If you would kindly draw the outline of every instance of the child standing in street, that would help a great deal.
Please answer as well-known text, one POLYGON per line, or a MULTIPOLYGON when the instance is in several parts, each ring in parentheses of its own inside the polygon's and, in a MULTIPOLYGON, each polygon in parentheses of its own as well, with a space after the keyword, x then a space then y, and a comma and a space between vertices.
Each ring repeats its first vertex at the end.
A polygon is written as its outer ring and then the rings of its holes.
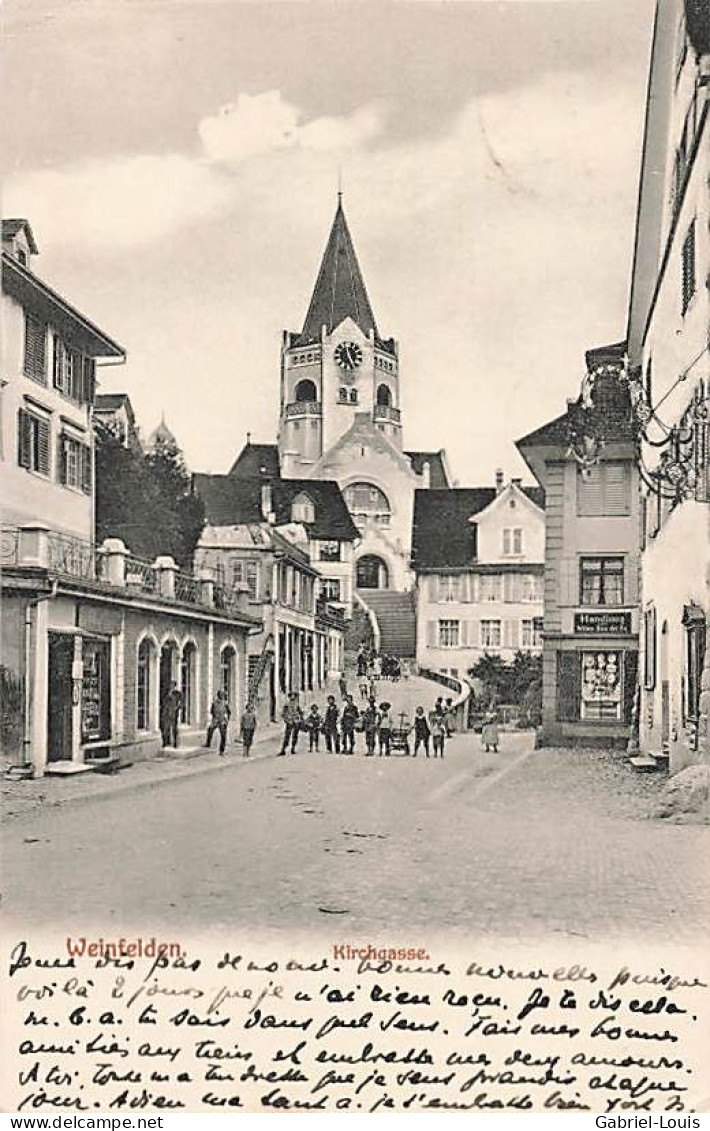
POLYGON ((420 746, 423 745, 426 756, 429 759, 429 740, 431 731, 422 706, 417 706, 414 721, 414 743, 413 756, 416 757, 420 746))
POLYGON ((441 706, 437 706, 434 711, 430 714, 429 720, 433 749, 433 757, 440 756, 443 760, 444 754, 444 747, 446 735, 446 724, 445 715, 441 706))
POLYGON ((253 741, 257 724, 256 713, 253 704, 250 699, 247 703, 242 716, 240 727, 240 732, 243 745, 243 756, 248 758, 253 741))
POLYGON ((319 740, 322 722, 320 713, 317 704, 313 704, 306 721, 309 735, 309 751, 319 750, 319 740))
POLYGON ((379 736, 379 756, 383 755, 390 756, 391 730, 392 732, 391 704, 383 701, 380 705, 379 736))

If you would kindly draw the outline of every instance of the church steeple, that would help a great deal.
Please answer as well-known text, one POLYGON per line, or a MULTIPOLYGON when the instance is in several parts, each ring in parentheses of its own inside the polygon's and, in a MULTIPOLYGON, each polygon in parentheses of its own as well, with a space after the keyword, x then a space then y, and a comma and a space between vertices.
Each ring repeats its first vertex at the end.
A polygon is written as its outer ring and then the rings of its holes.
POLYGON ((336 212, 304 324, 296 344, 319 341, 323 325, 329 334, 347 317, 351 318, 367 337, 372 331, 377 339, 377 327, 342 205, 342 193, 339 191, 336 212))

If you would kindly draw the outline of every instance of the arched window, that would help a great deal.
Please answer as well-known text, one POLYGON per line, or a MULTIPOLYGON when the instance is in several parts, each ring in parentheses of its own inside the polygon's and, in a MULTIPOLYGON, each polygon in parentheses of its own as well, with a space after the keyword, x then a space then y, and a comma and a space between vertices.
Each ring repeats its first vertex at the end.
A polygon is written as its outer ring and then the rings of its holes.
POLYGON ((235 699, 236 654, 233 646, 228 645, 221 651, 220 662, 220 687, 227 703, 234 711, 235 699))
POLYGON ((315 508, 312 500, 307 494, 303 493, 296 496, 292 503, 291 518, 293 522, 297 522, 311 524, 315 522, 315 508))
POLYGON ((358 394, 356 389, 352 388, 349 394, 350 403, 358 403, 358 394))
POLYGON ((355 522, 363 523, 368 520, 374 521, 381 525, 390 525, 391 509, 388 498, 381 489, 371 483, 363 482, 356 482, 347 487, 344 492, 346 503, 355 522))
POLYGON ((137 730, 143 731, 151 729, 153 701, 152 690, 155 649, 150 639, 144 638, 139 645, 137 657, 136 720, 137 730))
POLYGON ((182 724, 189 724, 196 721, 196 646, 192 641, 188 641, 183 647, 180 665, 180 688, 182 696, 181 719, 182 724))
POLYGON ((317 401, 317 390, 313 381, 308 379, 303 379, 296 384, 295 393, 295 398, 296 402, 313 402, 317 401))
POLYGON ((392 395, 389 386, 385 384, 380 384, 377 389, 376 400, 377 405, 386 406, 390 406, 392 403, 392 395))

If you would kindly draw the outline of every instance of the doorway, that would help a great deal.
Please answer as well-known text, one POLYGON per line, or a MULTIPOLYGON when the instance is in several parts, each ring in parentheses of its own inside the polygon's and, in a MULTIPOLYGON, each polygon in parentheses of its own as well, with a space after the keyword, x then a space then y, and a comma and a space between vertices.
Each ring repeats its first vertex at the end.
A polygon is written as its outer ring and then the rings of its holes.
POLYGON ((50 633, 48 653, 48 713, 47 758, 49 762, 67 761, 72 759, 73 751, 73 686, 72 671, 74 655, 74 637, 68 634, 50 633))
POLYGON ((160 657, 159 684, 159 702, 161 709, 166 696, 170 689, 171 683, 175 680, 176 670, 177 644, 173 641, 166 641, 161 648, 160 657))
POLYGON ((356 567, 356 588, 361 589, 387 589, 389 585, 388 569, 383 559, 376 555, 368 554, 360 558, 356 567))

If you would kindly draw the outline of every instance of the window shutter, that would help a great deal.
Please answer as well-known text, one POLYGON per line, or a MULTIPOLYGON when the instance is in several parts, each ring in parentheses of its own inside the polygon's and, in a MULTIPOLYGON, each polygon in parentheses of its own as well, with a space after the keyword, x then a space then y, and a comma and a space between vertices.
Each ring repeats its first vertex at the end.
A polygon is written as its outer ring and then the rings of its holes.
POLYGON ((82 490, 87 494, 92 494, 92 467, 93 463, 92 456, 93 455, 91 447, 82 445, 80 449, 81 455, 81 482, 82 490))
POLYGON ((581 516, 597 516, 602 514, 602 488, 601 465, 598 464, 582 472, 582 468, 577 470, 577 513, 581 516))
POLYGON ((510 574, 504 574, 504 602, 511 603, 514 599, 513 591, 514 575, 510 574))
POLYGON ((429 603, 438 603, 439 597, 439 580, 438 575, 434 574, 428 578, 429 598, 429 603))
POLYGON ((49 475, 50 471, 50 441, 49 422, 37 419, 37 423, 38 471, 45 475, 49 475))
POLYGON ((59 481, 62 485, 66 485, 67 481, 67 455, 68 437, 62 432, 59 437, 58 454, 58 477, 59 481))
POLYGON ((630 464, 618 462, 609 462, 602 465, 604 483, 603 514, 615 516, 626 515, 630 513, 630 464))
POLYGON ((31 420, 29 415, 24 409, 20 409, 18 413, 18 463, 20 467, 29 468, 31 463, 31 420))
POLYGON ((634 606, 638 603, 639 597, 639 564, 637 555, 626 555, 624 562, 624 604, 634 606))
POLYGON ((87 403, 93 404, 95 391, 95 362, 93 358, 83 356, 82 375, 82 399, 87 403))
POLYGON ((436 647, 437 643, 437 621, 427 621, 427 647, 436 647))
POLYGON ((472 603, 477 603, 480 601, 479 574, 471 574, 469 577, 469 598, 472 603))
POLYGON ((464 620, 460 621, 459 638, 459 645, 462 647, 468 647, 468 622, 464 620))
POLYGON ((504 646, 508 648, 515 648, 518 646, 517 633, 517 621, 509 620, 504 621, 504 646))
POLYGON ((577 652, 557 652, 557 717, 559 721, 577 721, 580 716, 581 678, 581 654, 577 652))
POLYGON ((24 367, 26 375, 45 382, 46 378, 46 324, 34 315, 26 311, 25 320, 25 354, 24 367))

